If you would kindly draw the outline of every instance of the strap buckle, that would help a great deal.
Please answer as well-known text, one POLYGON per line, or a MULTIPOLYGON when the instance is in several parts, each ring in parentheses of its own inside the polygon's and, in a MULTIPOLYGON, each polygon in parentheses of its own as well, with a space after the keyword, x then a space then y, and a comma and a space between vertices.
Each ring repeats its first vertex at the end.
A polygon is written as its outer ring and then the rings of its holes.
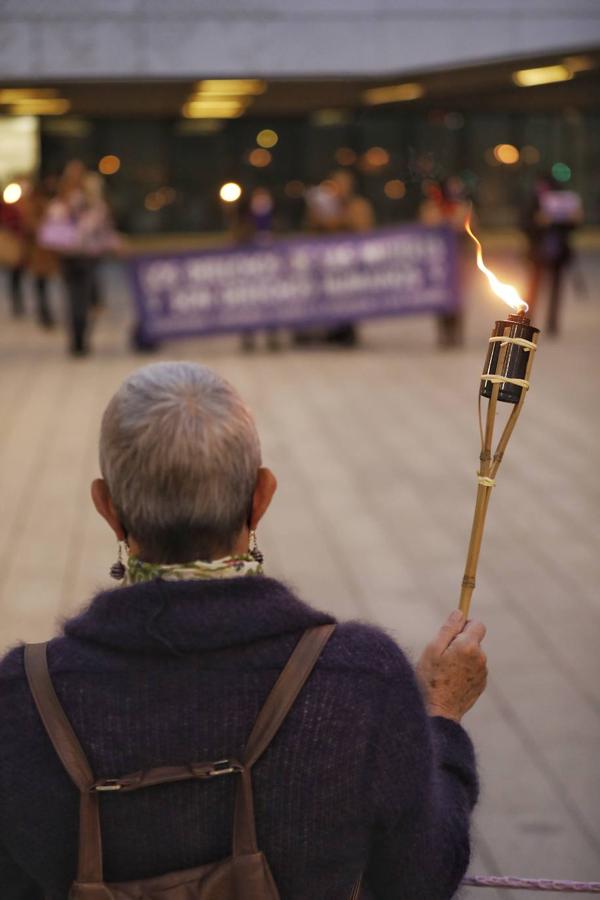
POLYGON ((116 791, 121 790, 123 786, 121 782, 117 779, 107 779, 103 781, 94 785, 92 789, 98 792, 103 792, 116 791))
POLYGON ((243 772, 243 766, 235 760, 224 759, 215 762, 211 764, 211 768, 207 771, 205 777, 214 777, 229 774, 243 772))

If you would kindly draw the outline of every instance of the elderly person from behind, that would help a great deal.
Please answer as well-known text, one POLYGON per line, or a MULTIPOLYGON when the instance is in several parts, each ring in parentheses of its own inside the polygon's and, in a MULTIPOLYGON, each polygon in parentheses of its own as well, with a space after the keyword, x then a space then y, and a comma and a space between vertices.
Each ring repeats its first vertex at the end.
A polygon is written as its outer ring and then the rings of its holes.
POLYGON ((378 628, 354 622, 336 623, 332 616, 304 604, 287 586, 265 575, 255 533, 276 489, 275 475, 262 466, 259 440, 252 417, 237 392, 213 371, 193 363, 156 363, 131 374, 110 401, 102 421, 100 445, 101 478, 92 483, 93 504, 128 551, 127 565, 112 566, 122 585, 101 593, 47 645, 13 649, 0 664, 0 894, 3 900, 65 900, 74 881, 71 897, 278 898, 282 900, 444 900, 455 893, 469 861, 469 818, 478 793, 473 749, 459 721, 485 688, 486 665, 480 645, 486 629, 453 612, 421 656, 416 673, 394 641, 378 628), (214 894, 218 872, 228 875, 214 894))

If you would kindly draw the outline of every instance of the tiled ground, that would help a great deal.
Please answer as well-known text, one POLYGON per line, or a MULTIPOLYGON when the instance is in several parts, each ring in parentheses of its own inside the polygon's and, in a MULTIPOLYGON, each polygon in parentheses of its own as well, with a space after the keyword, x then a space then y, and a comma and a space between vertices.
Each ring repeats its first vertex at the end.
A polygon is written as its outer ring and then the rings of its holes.
MULTIPOLYGON (((437 352, 432 322, 423 319, 369 324, 361 350, 240 354, 235 339, 198 340, 166 346, 158 357, 191 358, 215 366, 235 383, 254 408, 263 438, 265 459, 279 475, 280 493, 259 535, 270 573, 294 582, 306 599, 346 617, 356 616, 381 622, 414 655, 457 599, 473 505, 478 450, 475 397, 489 328, 502 311, 475 277, 470 287, 467 344, 462 351, 437 352)), ((600 642, 599 389, 600 291, 581 301, 569 291, 561 340, 541 339, 531 391, 492 499, 473 612, 487 622, 491 678, 488 692, 466 722, 479 750, 483 794, 476 818, 476 852, 471 871, 600 880, 600 642)), ((80 606, 105 579, 114 557, 114 541, 88 500, 88 486, 97 471, 96 444, 100 412, 124 375, 145 360, 127 352, 127 297, 118 270, 106 272, 110 301, 96 328, 94 356, 77 362, 63 355, 63 334, 41 334, 32 321, 11 322, 0 286, 0 645, 48 637, 56 620, 80 606)), ((588 252, 582 263, 590 289, 598 280, 600 262, 588 252)), ((494 259, 504 274, 523 274, 508 252, 494 259)))

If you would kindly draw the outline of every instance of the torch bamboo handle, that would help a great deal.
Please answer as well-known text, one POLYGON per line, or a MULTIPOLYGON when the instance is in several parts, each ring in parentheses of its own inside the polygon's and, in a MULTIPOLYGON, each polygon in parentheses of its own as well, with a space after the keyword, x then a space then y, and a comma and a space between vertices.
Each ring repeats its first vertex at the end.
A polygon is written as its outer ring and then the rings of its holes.
POLYGON ((468 618, 472 594, 475 587, 475 580, 483 535, 486 516, 492 488, 486 485, 479 484, 478 489, 466 563, 459 603, 459 608, 468 618))
POLYGON ((468 618, 470 609, 471 599, 475 584, 467 585, 463 582, 458 609, 464 614, 465 618, 468 618))
POLYGON ((485 372, 481 378, 492 383, 484 428, 481 413, 481 396, 479 400, 479 423, 481 439, 481 447, 478 489, 464 575, 460 594, 459 609, 468 617, 476 576, 488 505, 496 474, 524 403, 537 343, 537 329, 533 329, 532 339, 528 340, 507 334, 504 325, 510 326, 511 322, 497 324, 503 325, 503 334, 492 335, 490 343, 500 343, 500 348, 494 372, 485 372), (507 382, 521 385, 521 392, 517 402, 513 408, 494 451, 492 445, 500 385, 507 382), (525 369, 524 378, 503 377, 505 360, 509 345, 521 345, 529 355, 525 369))

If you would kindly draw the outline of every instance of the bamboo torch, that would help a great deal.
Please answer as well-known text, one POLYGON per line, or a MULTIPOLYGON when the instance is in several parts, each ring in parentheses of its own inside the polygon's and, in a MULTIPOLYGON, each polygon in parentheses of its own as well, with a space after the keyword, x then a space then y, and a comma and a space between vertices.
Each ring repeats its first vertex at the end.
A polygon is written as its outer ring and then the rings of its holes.
POLYGON ((483 263, 481 244, 470 229, 470 215, 464 227, 477 246, 477 266, 486 275, 493 291, 515 311, 506 318, 496 322, 490 339, 479 391, 479 422, 481 442, 480 465, 477 477, 478 484, 475 508, 459 605, 462 612, 468 617, 472 595, 476 582, 476 575, 488 506, 497 473, 523 406, 529 386, 531 370, 537 347, 538 329, 531 325, 526 313, 528 308, 514 287, 500 281, 483 263), (512 404, 512 409, 500 436, 494 448, 494 435, 498 402, 512 404), (487 399, 487 409, 484 422, 481 398, 487 399))

